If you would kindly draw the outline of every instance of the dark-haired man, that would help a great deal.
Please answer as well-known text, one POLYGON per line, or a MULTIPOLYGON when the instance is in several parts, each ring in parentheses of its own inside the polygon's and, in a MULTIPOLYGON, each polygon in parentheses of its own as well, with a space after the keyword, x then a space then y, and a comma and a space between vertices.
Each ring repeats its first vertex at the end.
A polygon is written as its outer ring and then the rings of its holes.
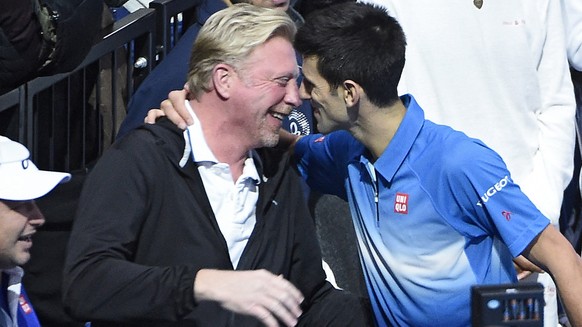
MULTIPOLYGON (((482 143, 448 127, 425 120, 423 111, 412 95, 398 96, 397 87, 404 66, 406 41, 400 25, 383 9, 374 5, 348 3, 327 8, 310 15, 296 36, 295 47, 303 56, 303 80, 300 90, 301 98, 311 102, 318 130, 327 135, 304 136, 298 139, 287 134, 287 142, 294 143, 294 154, 300 171, 309 185, 317 191, 338 195, 349 202, 358 239, 361 261, 377 323, 381 325, 416 326, 470 326, 470 289, 472 285, 517 282, 512 259, 522 254, 554 275, 571 322, 576 325, 582 325, 582 261, 565 238, 559 233, 512 181, 511 176, 500 156, 482 143)), ((174 106, 183 113, 178 99, 185 93, 172 93, 174 106)))

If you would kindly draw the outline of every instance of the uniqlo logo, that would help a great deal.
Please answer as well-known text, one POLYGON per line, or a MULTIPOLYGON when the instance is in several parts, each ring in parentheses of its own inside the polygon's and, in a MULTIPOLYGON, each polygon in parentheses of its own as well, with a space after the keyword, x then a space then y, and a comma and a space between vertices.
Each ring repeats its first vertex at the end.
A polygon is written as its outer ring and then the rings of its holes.
POLYGON ((394 211, 395 213, 404 214, 408 214, 408 203, 409 195, 404 193, 396 193, 396 195, 394 207, 394 211))
POLYGON ((30 314, 32 311, 32 309, 26 300, 23 295, 20 295, 19 299, 19 303, 22 309, 25 314, 30 314))

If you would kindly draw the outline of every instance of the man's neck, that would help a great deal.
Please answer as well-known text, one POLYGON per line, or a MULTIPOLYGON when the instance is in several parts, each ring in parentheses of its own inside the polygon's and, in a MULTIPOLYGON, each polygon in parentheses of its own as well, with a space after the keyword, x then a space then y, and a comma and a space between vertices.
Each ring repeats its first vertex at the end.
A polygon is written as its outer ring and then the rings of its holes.
POLYGON ((374 106, 365 109, 364 113, 360 118, 358 123, 351 132, 371 153, 374 161, 381 156, 392 140, 402 121, 406 112, 406 106, 399 100, 391 106, 381 108, 374 106))
POLYGON ((193 100, 190 104, 200 124, 204 138, 208 147, 218 162, 229 164, 234 182, 242 175, 245 161, 248 157, 249 152, 254 148, 250 145, 244 143, 246 134, 248 134, 247 130, 232 125, 227 117, 221 117, 216 111, 216 106, 221 105, 205 102, 204 104, 193 100), (240 130, 240 134, 236 132, 240 130))

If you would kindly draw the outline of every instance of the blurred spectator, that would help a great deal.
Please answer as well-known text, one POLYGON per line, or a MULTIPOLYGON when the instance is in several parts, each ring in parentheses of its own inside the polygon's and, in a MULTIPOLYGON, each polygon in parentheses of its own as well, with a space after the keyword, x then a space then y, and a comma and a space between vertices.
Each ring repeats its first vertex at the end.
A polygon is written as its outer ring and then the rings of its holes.
POLYGON ((0 64, 0 94, 4 93, 35 77, 71 71, 79 65, 89 51, 100 29, 102 0, 66 0, 24 1, 0 0, 0 64))
POLYGON ((561 0, 562 6, 562 13, 566 31, 566 42, 568 58, 570 63, 573 68, 579 71, 582 71, 582 1, 576 0, 561 0))

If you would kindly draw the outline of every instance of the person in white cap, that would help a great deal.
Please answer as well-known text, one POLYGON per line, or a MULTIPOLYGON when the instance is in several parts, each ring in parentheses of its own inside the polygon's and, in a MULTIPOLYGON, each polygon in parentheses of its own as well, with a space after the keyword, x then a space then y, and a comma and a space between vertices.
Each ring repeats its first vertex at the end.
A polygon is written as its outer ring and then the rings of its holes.
POLYGON ((19 327, 41 326, 21 284, 23 273, 21 266, 29 261, 33 235, 38 227, 44 225, 45 219, 34 200, 45 195, 60 183, 67 182, 72 177, 67 173, 39 170, 30 159, 30 153, 26 147, 4 136, 0 136, 0 286, 0 326, 19 327))

